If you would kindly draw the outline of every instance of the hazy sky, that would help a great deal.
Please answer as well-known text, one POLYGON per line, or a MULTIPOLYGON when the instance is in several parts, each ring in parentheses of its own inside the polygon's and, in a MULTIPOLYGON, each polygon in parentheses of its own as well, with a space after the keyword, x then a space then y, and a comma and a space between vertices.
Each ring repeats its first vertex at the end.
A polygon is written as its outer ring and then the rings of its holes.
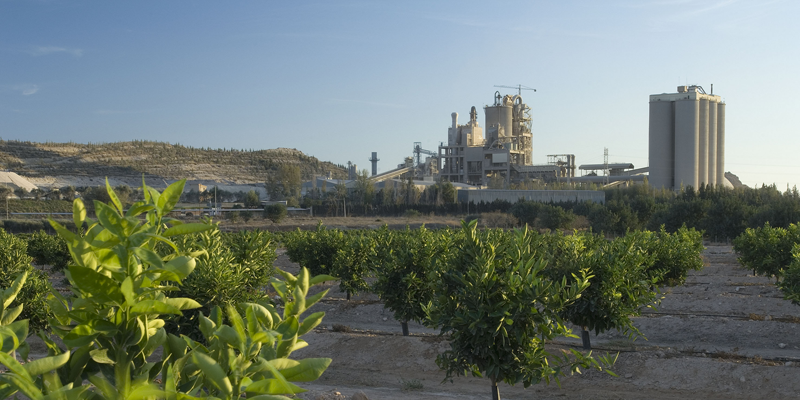
POLYGON ((648 165, 648 95, 675 91, 678 85, 698 83, 727 102, 726 169, 738 175, 745 184, 800 185, 800 137, 797 133, 800 56, 799 1, 634 0, 620 1, 365 1, 361 2, 243 1, 112 1, 0 0, 0 138, 37 141, 113 142, 137 139, 163 141, 197 147, 252 149, 289 147, 337 164, 351 161, 368 170, 371 151, 378 151, 380 171, 390 170, 412 153, 413 141, 435 151, 440 141, 446 141, 451 112, 458 112, 464 124, 473 105, 483 126, 483 106, 492 103, 496 85, 525 85, 538 90, 521 94, 533 111, 534 163, 545 163, 547 154, 576 154, 578 164, 602 163, 604 146, 608 148, 611 162, 632 162, 637 168, 648 165))

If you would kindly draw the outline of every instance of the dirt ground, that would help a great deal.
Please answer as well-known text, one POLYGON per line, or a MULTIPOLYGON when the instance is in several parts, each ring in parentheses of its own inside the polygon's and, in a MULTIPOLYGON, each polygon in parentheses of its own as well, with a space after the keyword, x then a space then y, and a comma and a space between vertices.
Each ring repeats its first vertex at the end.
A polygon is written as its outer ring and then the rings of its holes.
MULTIPOLYGON (((800 308, 783 299, 772 281, 766 278, 756 277, 739 265, 729 245, 708 245, 704 255, 706 266, 703 270, 692 272, 684 285, 664 290, 664 298, 657 310, 649 311, 634 321, 645 337, 632 340, 616 332, 591 337, 595 352, 620 353, 613 370, 618 377, 595 371, 561 378, 561 386, 540 384, 527 388, 500 384, 501 398, 508 399, 662 399, 687 398, 722 399, 800 398, 800 308)), ((443 384, 444 375, 434 363, 436 355, 447 348, 447 343, 432 330, 414 324, 410 325, 411 336, 403 337, 398 323, 373 295, 355 296, 349 303, 331 282, 331 293, 313 311, 326 311, 323 324, 305 337, 310 346, 292 354, 297 357, 331 357, 333 361, 321 380, 302 386, 311 390, 301 395, 302 399, 315 400, 364 398, 352 395, 360 392, 370 399, 491 399, 488 380, 461 376, 443 384)), ((554 347, 580 347, 580 339, 563 339, 553 343, 554 347)), ((282 254, 276 264, 292 272, 298 269, 282 254)))

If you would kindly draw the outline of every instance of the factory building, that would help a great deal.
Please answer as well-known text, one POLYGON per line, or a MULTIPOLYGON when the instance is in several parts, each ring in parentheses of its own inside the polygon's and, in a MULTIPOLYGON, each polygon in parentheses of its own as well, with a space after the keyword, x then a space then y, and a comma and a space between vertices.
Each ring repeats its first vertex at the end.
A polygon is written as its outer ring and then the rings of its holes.
POLYGON ((532 165, 532 140, 530 107, 526 105, 520 95, 510 95, 502 96, 496 91, 493 105, 484 107, 486 133, 478 123, 476 107, 472 107, 468 124, 458 125, 458 113, 452 113, 452 124, 448 131, 448 142, 439 146, 438 160, 440 164, 438 168, 440 177, 445 180, 486 186, 493 175, 499 175, 507 182, 511 182, 512 174, 518 173, 520 168, 532 165))
POLYGON ((678 86, 677 93, 667 93, 650 96, 649 111, 649 184, 656 188, 678 189, 689 186, 697 188, 702 184, 732 186, 724 177, 725 168, 724 157, 725 129, 725 105, 720 96, 713 95, 713 84, 711 94, 706 94, 701 86, 678 86))

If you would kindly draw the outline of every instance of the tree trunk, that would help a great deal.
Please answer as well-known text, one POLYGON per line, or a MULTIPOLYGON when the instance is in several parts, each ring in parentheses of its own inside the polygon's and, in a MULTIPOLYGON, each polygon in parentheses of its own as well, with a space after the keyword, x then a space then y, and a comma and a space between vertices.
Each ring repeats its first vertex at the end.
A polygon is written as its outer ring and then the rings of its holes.
POLYGON ((586 328, 587 327, 581 327, 582 329, 582 335, 583 349, 586 350, 591 350, 590 333, 586 328))
POLYGON ((492 386, 492 400, 500 400, 499 389, 496 381, 492 380, 491 384, 492 386))
POLYGON ((409 336, 408 322, 406 321, 402 321, 401 324, 402 332, 403 336, 409 336))
POLYGON ((351 294, 348 290, 346 293, 346 299, 348 302, 351 298, 351 294))

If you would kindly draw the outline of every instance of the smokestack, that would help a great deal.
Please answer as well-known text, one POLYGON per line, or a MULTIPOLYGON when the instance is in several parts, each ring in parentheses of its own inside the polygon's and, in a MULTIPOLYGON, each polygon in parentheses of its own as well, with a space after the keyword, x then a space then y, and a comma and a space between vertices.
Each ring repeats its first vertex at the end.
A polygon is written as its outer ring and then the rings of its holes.
POLYGON ((377 163, 379 160, 377 156, 377 152, 372 152, 372 155, 370 159, 369 160, 372 164, 372 176, 378 175, 377 174, 377 163))

